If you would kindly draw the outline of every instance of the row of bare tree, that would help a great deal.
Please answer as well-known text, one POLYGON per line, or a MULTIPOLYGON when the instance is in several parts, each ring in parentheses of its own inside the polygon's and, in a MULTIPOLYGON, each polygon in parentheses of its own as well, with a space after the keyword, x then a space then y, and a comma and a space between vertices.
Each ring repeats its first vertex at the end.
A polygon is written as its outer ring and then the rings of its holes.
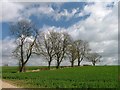
POLYGON ((72 67, 74 66, 74 63, 76 59, 78 62, 78 66, 80 66, 80 64, 84 59, 90 62, 94 65, 98 62, 100 61, 101 56, 97 53, 92 53, 90 48, 88 42, 81 40, 73 40, 73 39, 67 32, 63 32, 52 30, 45 31, 39 32, 38 30, 34 24, 26 20, 21 20, 11 25, 10 30, 11 30, 11 34, 15 37, 16 37, 16 42, 17 46, 13 53, 13 54, 19 61, 19 68, 20 66, 19 72, 25 72, 25 66, 28 61, 33 53, 34 54, 41 56, 39 57, 43 57, 47 60, 48 64, 48 68, 50 69, 51 64, 53 60, 56 60, 56 66, 57 70, 59 68, 62 61, 68 59, 69 59, 70 62, 72 67))

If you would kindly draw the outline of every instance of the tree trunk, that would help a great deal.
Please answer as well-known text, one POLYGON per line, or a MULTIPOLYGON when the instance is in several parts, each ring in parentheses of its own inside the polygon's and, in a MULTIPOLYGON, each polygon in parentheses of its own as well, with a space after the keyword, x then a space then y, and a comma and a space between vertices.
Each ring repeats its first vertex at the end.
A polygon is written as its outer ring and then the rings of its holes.
POLYGON ((80 66, 80 64, 83 59, 83 57, 79 58, 78 59, 78 66, 80 66))
POLYGON ((78 66, 80 66, 80 60, 78 58, 78 66))
POLYGON ((57 64, 56 69, 58 69, 60 65, 60 63, 58 61, 57 64))
POLYGON ((74 65, 74 61, 71 61, 71 67, 75 66, 74 65))
POLYGON ((95 62, 93 62, 93 66, 95 66, 95 62))
POLYGON ((19 63, 20 67, 19 72, 24 72, 24 66, 23 62, 24 64, 23 53, 23 39, 21 39, 21 46, 20 44, 21 48, 21 60, 20 58, 21 62, 21 66, 20 63, 19 61, 19 63))
POLYGON ((80 56, 78 51, 78 66, 80 66, 80 56))
POLYGON ((25 72, 26 71, 25 67, 26 66, 22 64, 20 68, 20 71, 18 72, 25 72))
POLYGON ((60 59, 57 55, 57 64, 56 69, 58 69, 60 65, 60 59))
POLYGON ((51 61, 48 61, 48 69, 50 69, 51 61))
POLYGON ((19 59, 19 65, 18 63, 19 67, 18 70, 20 73, 21 65, 21 61, 19 59))

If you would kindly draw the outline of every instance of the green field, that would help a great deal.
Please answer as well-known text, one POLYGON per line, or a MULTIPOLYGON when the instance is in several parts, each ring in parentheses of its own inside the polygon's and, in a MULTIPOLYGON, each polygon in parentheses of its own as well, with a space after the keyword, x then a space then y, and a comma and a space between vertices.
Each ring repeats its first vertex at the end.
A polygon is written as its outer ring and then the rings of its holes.
MULTIPOLYGON (((17 67, 2 67, 2 76, 3 80, 9 81, 14 84, 20 87, 31 88, 114 88, 118 87, 118 66, 80 66, 82 67, 66 68, 55 70, 45 70, 37 72, 32 72, 18 73, 17 71, 17 67)), ((41 68, 45 68, 43 67, 33 66, 31 67, 27 67, 28 70, 36 69, 41 68)))

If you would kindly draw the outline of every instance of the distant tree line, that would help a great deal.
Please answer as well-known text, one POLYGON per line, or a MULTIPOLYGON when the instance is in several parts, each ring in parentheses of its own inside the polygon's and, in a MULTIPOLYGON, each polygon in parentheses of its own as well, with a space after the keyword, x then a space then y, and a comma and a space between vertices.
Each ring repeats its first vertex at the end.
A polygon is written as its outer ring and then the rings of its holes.
POLYGON ((58 31, 54 30, 42 31, 40 32, 32 22, 25 20, 21 20, 17 22, 10 25, 11 34, 16 38, 16 44, 17 46, 13 53, 13 54, 19 61, 19 72, 25 72, 25 66, 28 61, 33 53, 41 57, 44 57, 46 61, 47 59, 48 64, 48 68, 50 69, 52 61, 56 61, 56 66, 57 70, 60 66, 61 62, 68 59, 71 64, 71 67, 74 67, 74 64, 77 59, 77 62, 79 67, 81 63, 84 59, 85 60, 89 62, 93 62, 91 63, 95 66, 96 63, 99 62, 100 62, 101 55, 95 52, 92 52, 87 41, 79 40, 73 40, 73 38, 66 32, 58 31))

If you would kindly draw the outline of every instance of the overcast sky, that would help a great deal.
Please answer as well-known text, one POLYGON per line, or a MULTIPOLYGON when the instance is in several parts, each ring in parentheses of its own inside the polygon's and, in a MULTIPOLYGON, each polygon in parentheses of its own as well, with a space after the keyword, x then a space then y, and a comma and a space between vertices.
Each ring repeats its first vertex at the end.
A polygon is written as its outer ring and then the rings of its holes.
MULTIPOLYGON (((2 36, 0 39, 0 45, 2 45, 2 47, 0 47, 0 51, 2 51, 2 63, 4 64, 15 65, 17 64, 17 60, 12 57, 11 54, 15 47, 14 38, 11 38, 9 30, 9 26, 10 22, 14 22, 19 20, 22 19, 27 19, 34 22, 37 26, 38 26, 39 30, 47 30, 54 29, 59 31, 62 30, 67 31, 75 40, 80 39, 88 41, 92 50, 93 51, 97 52, 101 55, 102 55, 101 61, 102 62, 97 64, 106 65, 114 65, 118 64, 118 3, 113 0, 110 0, 110 2, 64 2, 46 3, 40 2, 34 3, 26 2, 11 2, 7 1, 2 3, 2 15, 0 15, 0 23, 2 26, 2 36)), ((43 62, 40 57, 37 57, 33 56, 28 63, 28 65, 45 65, 48 63, 43 62)), ((63 62, 62 65, 69 65, 69 63, 63 62)), ((52 63, 55 64, 55 63, 56 62, 52 63)))

